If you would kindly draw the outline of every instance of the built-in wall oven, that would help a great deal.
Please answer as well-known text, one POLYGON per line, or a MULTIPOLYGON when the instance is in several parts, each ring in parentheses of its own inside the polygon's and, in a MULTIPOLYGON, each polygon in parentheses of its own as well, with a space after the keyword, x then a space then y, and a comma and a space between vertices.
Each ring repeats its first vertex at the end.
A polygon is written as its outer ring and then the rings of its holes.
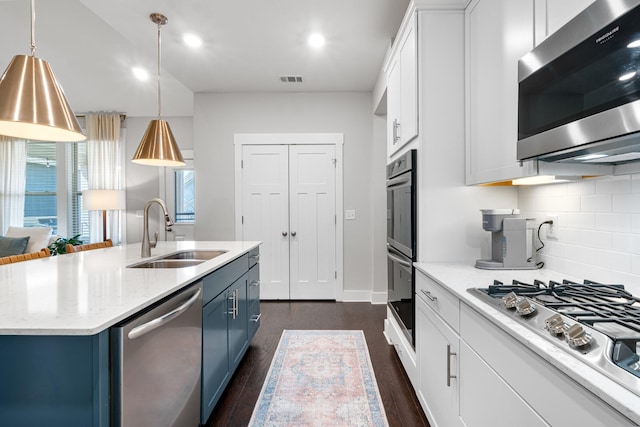
POLYGON ((388 305, 410 343, 414 346, 414 326, 415 308, 414 293, 415 287, 413 262, 417 260, 416 241, 417 232, 416 221, 416 150, 411 150, 387 165, 387 232, 388 278, 388 305))

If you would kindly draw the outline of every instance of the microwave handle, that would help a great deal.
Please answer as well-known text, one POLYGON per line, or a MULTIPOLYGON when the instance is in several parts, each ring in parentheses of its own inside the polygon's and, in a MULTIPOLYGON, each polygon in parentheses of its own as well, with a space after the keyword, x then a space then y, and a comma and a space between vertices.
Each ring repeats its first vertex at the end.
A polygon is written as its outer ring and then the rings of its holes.
POLYGON ((388 258, 395 262, 399 263, 399 264, 404 266, 408 268, 411 268, 412 266, 411 262, 408 262, 394 255, 390 252, 388 252, 388 258))
POLYGON ((390 188, 401 187, 399 186, 410 184, 410 177, 408 176, 400 176, 386 181, 386 185, 388 189, 390 188))

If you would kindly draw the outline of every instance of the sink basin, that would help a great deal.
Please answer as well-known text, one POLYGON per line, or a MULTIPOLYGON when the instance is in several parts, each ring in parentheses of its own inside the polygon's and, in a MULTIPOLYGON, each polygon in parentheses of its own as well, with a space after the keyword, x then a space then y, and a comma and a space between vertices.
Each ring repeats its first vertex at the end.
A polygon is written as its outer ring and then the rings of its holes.
POLYGON ((199 264, 204 262, 206 260, 194 259, 157 259, 153 260, 147 261, 141 263, 128 266, 130 268, 164 268, 162 269, 171 268, 181 268, 195 266, 199 264))
POLYGON ((164 260, 209 260, 214 258, 227 252, 222 250, 185 250, 166 255, 157 259, 164 260))

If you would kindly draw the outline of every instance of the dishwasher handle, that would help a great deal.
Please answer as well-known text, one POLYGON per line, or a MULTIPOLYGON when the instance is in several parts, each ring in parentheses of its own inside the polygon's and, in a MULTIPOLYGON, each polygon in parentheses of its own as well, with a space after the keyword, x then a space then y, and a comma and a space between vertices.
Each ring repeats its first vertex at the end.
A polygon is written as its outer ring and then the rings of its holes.
POLYGON ((190 299, 183 304, 171 311, 163 315, 132 329, 127 336, 131 339, 135 339, 144 335, 161 326, 189 309, 198 299, 202 291, 200 287, 190 299))

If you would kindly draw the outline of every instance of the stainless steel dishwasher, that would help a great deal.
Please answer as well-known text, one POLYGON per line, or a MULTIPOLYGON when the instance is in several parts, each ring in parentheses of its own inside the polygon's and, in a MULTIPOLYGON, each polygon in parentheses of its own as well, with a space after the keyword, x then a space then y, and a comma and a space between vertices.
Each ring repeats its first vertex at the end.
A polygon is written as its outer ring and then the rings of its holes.
POLYGON ((113 405, 112 425, 126 427, 166 426, 185 427, 198 427, 200 418, 200 384, 202 337, 202 284, 198 283, 160 303, 142 314, 111 329, 113 405))

